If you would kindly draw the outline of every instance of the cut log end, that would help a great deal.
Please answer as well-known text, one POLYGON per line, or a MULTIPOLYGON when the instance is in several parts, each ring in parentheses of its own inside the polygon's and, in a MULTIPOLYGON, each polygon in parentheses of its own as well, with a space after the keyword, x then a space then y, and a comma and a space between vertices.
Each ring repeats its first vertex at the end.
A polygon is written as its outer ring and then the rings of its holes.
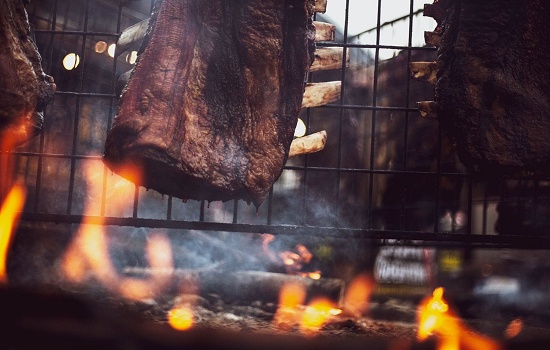
POLYGON ((325 147, 327 136, 327 132, 325 130, 309 135, 295 139, 292 143, 290 149, 289 153, 289 157, 313 153, 320 151, 325 147))
POLYGON ((316 83, 311 83, 307 84, 305 90, 302 102, 302 108, 308 108, 313 107, 322 106, 335 101, 339 99, 341 94, 341 81, 334 81, 330 82, 316 83))
POLYGON ((412 77, 419 80, 435 85, 437 81, 437 62, 412 62, 409 64, 410 68, 412 77))
POLYGON ((432 101, 420 101, 422 102, 417 102, 417 107, 420 113, 421 117, 431 119, 437 119, 438 117, 436 107, 437 107, 436 102, 432 101))

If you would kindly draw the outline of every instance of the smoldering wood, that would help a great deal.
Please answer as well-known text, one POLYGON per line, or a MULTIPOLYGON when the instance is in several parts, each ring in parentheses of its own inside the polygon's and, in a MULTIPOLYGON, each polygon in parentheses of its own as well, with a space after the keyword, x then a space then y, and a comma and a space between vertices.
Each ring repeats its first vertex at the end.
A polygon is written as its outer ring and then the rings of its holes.
POLYGON ((335 37, 336 26, 332 24, 323 22, 315 21, 313 23, 316 29, 316 32, 315 41, 334 41, 335 37))
MULTIPOLYGON (((338 69, 342 69, 344 60, 344 48, 336 47, 323 47, 321 48, 317 48, 315 52, 315 58, 313 63, 309 70, 313 72, 316 71, 338 69)), ((346 67, 349 67, 350 59, 350 55, 349 50, 346 50, 346 56, 345 63, 346 67)))
POLYGON ((335 101, 339 99, 341 94, 341 81, 330 81, 332 82, 312 83, 308 83, 306 86, 302 103, 302 108, 316 107, 325 105, 335 101))
POLYGON ((435 85, 437 81, 437 62, 411 62, 409 65, 411 72, 412 77, 419 80, 435 85))
POLYGON ((550 94, 550 42, 546 38, 550 30, 550 2, 538 0, 517 1, 513 0, 499 1, 495 0, 471 1, 439 1, 425 8, 425 14, 434 18, 439 24, 435 31, 441 30, 442 36, 437 54, 438 78, 435 88, 436 110, 441 126, 453 139, 459 159, 472 172, 482 176, 532 173, 543 175, 550 173, 550 138, 550 94))
POLYGON ((149 26, 149 18, 146 19, 131 26, 122 31, 117 41, 116 50, 116 56, 117 56, 128 50, 138 49, 142 42, 146 34, 147 30, 149 26))
MULTIPOLYGON (((146 35, 148 28, 150 19, 148 18, 133 25, 123 30, 118 39, 116 49, 116 56, 117 56, 129 50, 137 50, 142 43, 146 35)), ((318 21, 313 21, 313 24, 316 30, 315 41, 333 41, 335 36, 336 26, 332 24, 318 21)))
POLYGON ((307 154, 314 153, 323 150, 325 146, 327 138, 327 132, 324 130, 306 136, 294 139, 291 145, 289 153, 289 157, 292 157, 307 154))
POLYGON ((156 274, 173 276, 175 286, 198 284, 199 295, 218 294, 225 302, 249 302, 258 301, 274 303, 278 303, 282 288, 288 284, 294 284, 303 287, 306 293, 305 303, 317 297, 325 297, 334 302, 338 308, 342 306, 345 289, 345 281, 334 278, 321 278, 317 280, 296 275, 259 271, 218 271, 208 270, 204 271, 181 269, 168 270, 164 269, 159 270, 148 268, 126 268, 123 272, 129 276, 147 278, 156 274))

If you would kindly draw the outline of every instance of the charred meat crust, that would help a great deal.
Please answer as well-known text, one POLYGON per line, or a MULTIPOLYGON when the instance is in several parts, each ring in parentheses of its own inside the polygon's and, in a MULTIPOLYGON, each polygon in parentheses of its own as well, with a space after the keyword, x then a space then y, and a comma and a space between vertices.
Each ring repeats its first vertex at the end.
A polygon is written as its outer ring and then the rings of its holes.
POLYGON ((41 130, 43 122, 42 111, 54 95, 55 85, 52 78, 44 73, 41 66, 41 59, 36 46, 31 36, 29 24, 23 1, 19 0, 0 0, 0 136, 5 137, 8 133, 13 138, 12 142, 17 143, 25 142, 41 130))
POLYGON ((127 166, 143 169, 143 186, 184 199, 216 200, 243 199, 258 206, 281 173, 288 154, 302 100, 307 73, 314 56, 313 2, 309 0, 242 0, 228 1, 165 0, 156 2, 148 33, 129 81, 122 94, 117 115, 107 138, 104 161, 115 172, 127 166))
POLYGON ((550 28, 550 2, 542 0, 489 0, 485 1, 467 0, 439 1, 439 5, 446 10, 446 16, 440 25, 443 35, 438 52, 438 79, 435 92, 439 119, 444 129, 453 137, 460 160, 474 172, 479 174, 516 173, 524 170, 549 173, 550 153, 550 80, 550 42, 547 38, 550 28))

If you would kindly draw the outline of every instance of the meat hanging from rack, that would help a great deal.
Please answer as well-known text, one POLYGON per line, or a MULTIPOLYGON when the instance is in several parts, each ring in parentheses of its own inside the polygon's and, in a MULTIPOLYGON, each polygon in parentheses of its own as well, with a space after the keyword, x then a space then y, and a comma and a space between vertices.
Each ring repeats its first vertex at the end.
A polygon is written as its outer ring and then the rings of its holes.
POLYGON ((0 0, 0 139, 14 145, 25 142, 41 131, 43 123, 43 110, 49 101, 53 98, 55 85, 52 77, 45 74, 42 68, 40 55, 32 38, 29 24, 23 0, 0 0))
POLYGON ((425 33, 426 43, 438 47, 438 57, 436 62, 416 62, 410 65, 414 77, 435 84, 435 101, 419 102, 419 109, 423 116, 438 118, 442 128, 453 138, 459 159, 472 171, 482 175, 501 174, 550 173, 550 79, 550 42, 547 38, 550 28, 550 2, 543 0, 482 0, 437 0, 432 4, 425 4, 424 15, 432 17, 439 23, 434 31, 425 33))
POLYGON ((259 206, 281 173, 288 154, 301 105, 308 70, 314 58, 315 30, 312 22, 314 0, 243 0, 235 1, 157 0, 137 62, 122 93, 116 118, 106 140, 104 161, 115 173, 127 166, 141 170, 141 185, 183 199, 218 200, 241 199, 259 206))

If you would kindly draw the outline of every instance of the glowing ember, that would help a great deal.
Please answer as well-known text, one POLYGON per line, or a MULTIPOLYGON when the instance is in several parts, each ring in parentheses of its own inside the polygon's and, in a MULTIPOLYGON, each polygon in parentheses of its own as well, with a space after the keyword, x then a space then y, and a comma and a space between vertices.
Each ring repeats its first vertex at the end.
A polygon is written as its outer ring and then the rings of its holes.
POLYGON ((321 278, 321 273, 319 270, 307 272, 303 271, 304 265, 309 264, 313 257, 313 254, 304 245, 300 244, 296 245, 294 251, 283 251, 275 254, 269 247, 269 244, 275 240, 275 236, 271 234, 263 234, 262 247, 264 253, 272 262, 282 264, 284 265, 287 273, 317 280, 321 278))
POLYGON ((6 266, 8 251, 15 226, 21 210, 25 201, 26 191, 24 187, 20 185, 14 185, 7 196, 0 210, 0 283, 6 283, 7 279, 6 266))
POLYGON ((177 306, 171 309, 168 313, 168 322, 170 326, 176 330, 181 331, 189 330, 192 326, 194 321, 194 315, 191 306, 186 304, 184 305, 177 306))
POLYGON ((321 298, 312 301, 306 308, 302 316, 300 324, 302 332, 305 334, 310 334, 318 332, 321 327, 327 322, 329 318, 335 314, 339 314, 339 310, 335 308, 334 304, 328 299, 321 298))
POLYGON ((443 298, 444 289, 440 287, 435 289, 432 296, 425 299, 420 305, 418 311, 418 330, 417 335, 418 339, 422 341, 432 335, 438 336, 438 350, 457 350, 461 349, 470 350, 497 350, 501 348, 499 343, 472 330, 463 324, 443 298))
POLYGON ((506 338, 510 339, 515 337, 519 335, 523 329, 523 322, 521 319, 517 318, 517 319, 512 320, 508 326, 507 327, 504 334, 506 338))

